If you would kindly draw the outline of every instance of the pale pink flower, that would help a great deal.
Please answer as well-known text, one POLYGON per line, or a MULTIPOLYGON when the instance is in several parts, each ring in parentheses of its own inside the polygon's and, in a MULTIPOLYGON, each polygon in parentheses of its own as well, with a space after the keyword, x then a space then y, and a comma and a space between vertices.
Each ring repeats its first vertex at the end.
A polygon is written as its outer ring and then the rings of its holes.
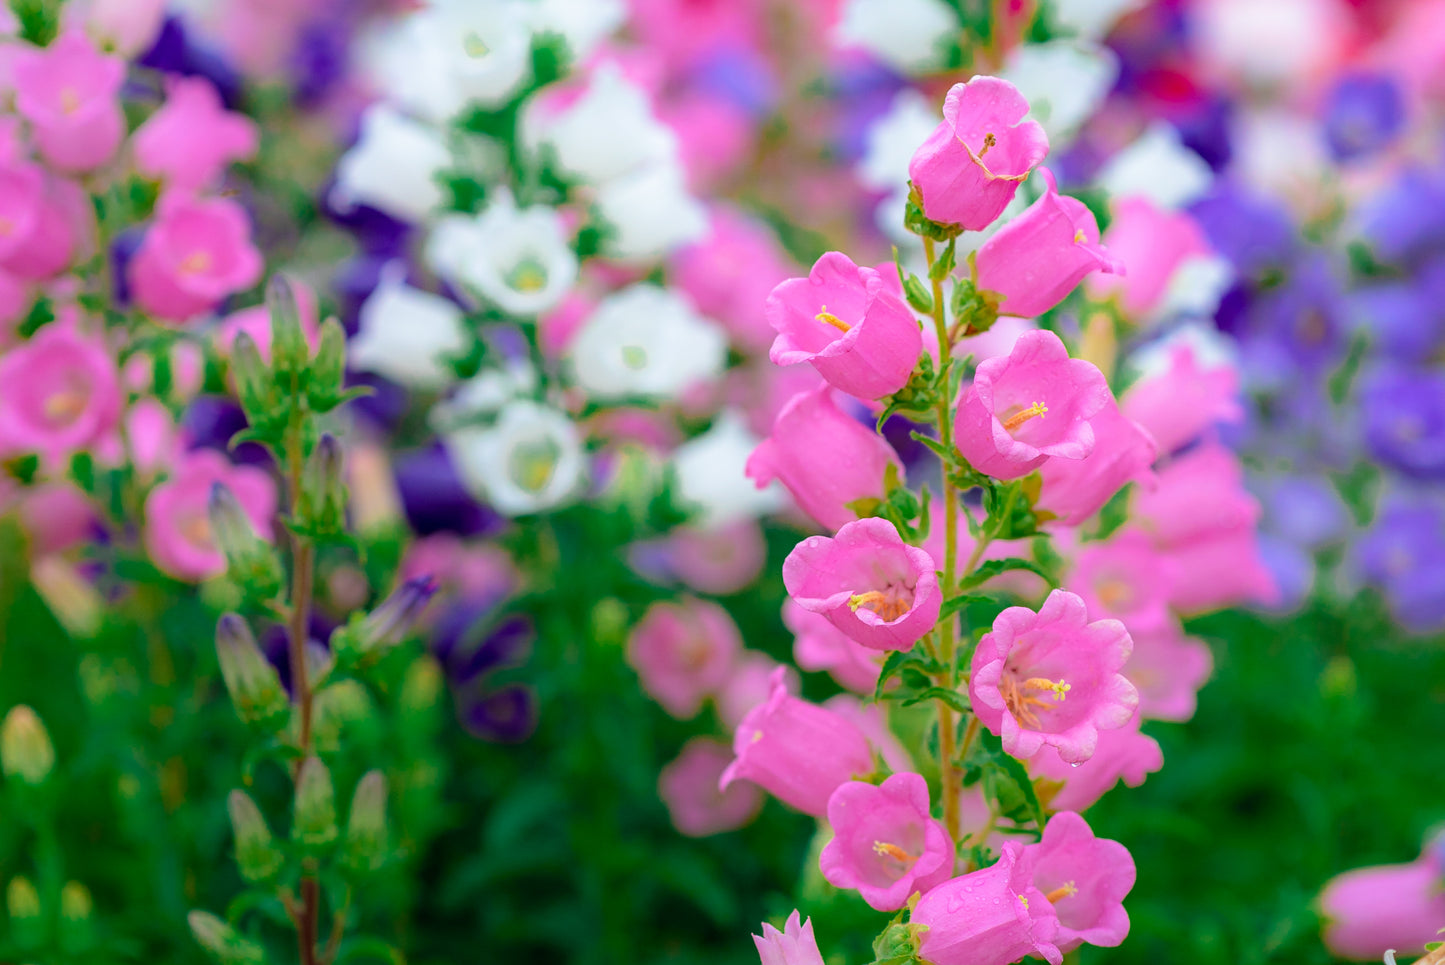
POLYGON ((885 493, 885 474, 891 464, 902 478, 902 466, 895 452, 881 436, 844 413, 835 402, 832 387, 826 385, 793 396, 776 418, 771 435, 756 447, 746 463, 745 473, 761 489, 777 478, 789 490, 800 509, 825 527, 836 530, 857 517, 848 504, 869 499, 881 499, 885 493))
POLYGON ((944 120, 915 152, 909 164, 909 177, 921 194, 924 213, 932 221, 959 224, 968 230, 981 230, 996 220, 1017 192, 1018 186, 1049 152, 1048 139, 1041 125, 1026 116, 1030 107, 1020 92, 1009 82, 989 76, 979 76, 950 88, 943 107, 944 120))
POLYGON ((1176 617, 1153 629, 1131 631, 1135 646, 1124 673, 1139 691, 1139 711, 1142 718, 1183 722, 1193 718, 1197 705, 1197 694, 1208 679, 1213 669, 1212 653, 1207 643, 1197 638, 1186 636, 1176 617))
POLYGON ((1415 862, 1358 868, 1335 877, 1327 884, 1319 898, 1319 909, 1325 921, 1323 942, 1336 956, 1354 959, 1379 959, 1388 948, 1405 955, 1421 954, 1426 944, 1440 939, 1439 930, 1445 926, 1445 890, 1440 885, 1445 876, 1445 839, 1437 839, 1415 862))
POLYGON ((1004 225, 978 249, 976 256, 977 288, 1003 295, 1000 310, 1013 316, 1034 317, 1057 305, 1092 271, 1123 274, 1125 265, 1101 245, 1097 223, 1090 209, 1075 198, 1058 195, 1053 175, 1045 169, 1046 191, 1031 206, 1004 225))
POLYGON ((1049 901, 1032 883, 1030 871, 1018 842, 1007 842, 996 864, 939 884, 922 897, 909 916, 912 923, 925 926, 919 951, 920 957, 933 965, 1009 965, 1030 954, 1042 958, 1054 965, 1060 965, 1063 956, 1053 941, 1059 930, 1059 921, 1049 901))
POLYGON ((66 29, 48 48, 16 52, 12 66, 16 95, 15 108, 30 124, 32 135, 41 155, 58 170, 70 173, 88 172, 109 161, 125 134, 125 121, 118 96, 125 76, 125 62, 119 57, 100 53, 80 29, 66 29))
POLYGON ((875 702, 865 702, 860 698, 850 693, 839 693, 822 702, 821 706, 853 723, 864 733, 874 750, 891 772, 898 773, 915 770, 916 766, 910 754, 889 727, 885 705, 875 702))
POLYGON ((695 737, 686 744, 677 758, 662 768, 658 783, 659 795, 667 807, 674 827, 688 837, 706 837, 743 827, 755 817, 761 807, 763 799, 761 789, 747 781, 735 781, 724 792, 718 789, 720 777, 732 760, 732 752, 726 744, 703 737, 695 737))
POLYGON ((136 130, 132 142, 137 169, 143 174, 163 180, 170 186, 197 189, 214 183, 231 162, 253 157, 259 147, 259 133, 255 123, 243 115, 225 110, 218 93, 208 80, 200 77, 171 79, 168 84, 166 103, 136 130))
POLYGON ((1087 457, 1096 445, 1091 420, 1110 404, 1112 396, 1104 376, 1091 362, 1071 358, 1059 337, 1046 329, 1022 334, 1008 356, 991 358, 979 364, 974 380, 959 403, 955 427, 955 444, 975 470, 1000 479, 1014 479, 1027 475, 1054 457, 1077 460, 1087 457))
POLYGON ((1063 785, 1048 802, 1048 806, 1057 810, 1083 811, 1123 780, 1128 787, 1140 786, 1148 775, 1162 769, 1164 761, 1158 742, 1139 731, 1140 718, 1137 714, 1124 726, 1117 729, 1100 731, 1094 755, 1082 763, 1066 763, 1054 748, 1045 746, 1028 763, 1031 774, 1063 785))
POLYGON ((1118 401, 1125 416, 1142 426, 1156 441, 1161 453, 1170 453, 1199 437, 1208 428, 1219 422, 1237 422, 1243 414, 1238 401, 1238 372, 1231 364, 1220 364, 1207 369, 1201 366, 1192 347, 1181 343, 1170 349, 1168 370, 1142 378, 1130 387, 1118 401))
POLYGON ((975 650, 968 689, 978 721, 1001 738, 1004 751, 1023 760, 1033 757, 1046 744, 1057 748, 1061 757, 1070 762, 1086 762, 1095 751, 1099 731, 1125 726, 1135 713, 1138 697, 1134 687, 1119 671, 1129 658, 1133 644, 1125 627, 1118 620, 1089 621, 1084 601, 1073 593, 1055 589, 1037 612, 1023 606, 1004 609, 975 650))
POLYGON ((914 892, 925 893, 953 876, 954 842, 942 822, 931 817, 927 782, 916 773, 898 773, 888 778, 880 785, 854 781, 841 784, 829 799, 826 813, 834 835, 819 855, 822 875, 834 887, 857 890, 870 907, 882 912, 901 909, 914 892))
POLYGON ((674 530, 668 540, 669 560, 672 570, 680 580, 692 589, 709 594, 726 595, 739 592, 756 580, 766 561, 767 547, 761 527, 755 519, 742 519, 734 522, 709 528, 685 527, 674 530))
POLYGON ((49 177, 37 166, 28 164, 0 164, 0 266, 17 279, 32 280, 48 279, 69 266, 77 245, 77 226, 72 218, 73 196, 79 189, 64 179, 49 177))
POLYGON ((1169 609, 1169 601, 1177 583, 1184 575, 1177 571, 1172 560, 1158 551, 1146 535, 1136 530, 1124 529, 1107 539, 1083 543, 1073 559, 1066 581, 1086 603, 1090 618, 1112 618, 1123 622, 1136 642, 1140 633, 1166 627, 1172 619, 1169 609))
POLYGON ((779 365, 810 363, 832 386, 863 400, 877 399, 903 389, 917 364, 922 347, 921 327, 915 315, 875 269, 857 266, 841 252, 829 252, 820 257, 806 278, 793 278, 779 284, 766 299, 765 314, 778 335, 770 351, 770 360, 779 365))
POLYGON ((823 959, 815 941, 811 920, 800 923, 800 913, 795 909, 786 921, 784 930, 780 932, 769 923, 762 923, 763 936, 752 936, 761 959, 759 965, 823 965, 823 959))
POLYGON ((783 562, 783 579, 790 595, 804 609, 821 614, 856 642, 876 650, 907 650, 936 625, 942 601, 934 562, 927 552, 904 542, 891 522, 875 516, 843 525, 835 538, 816 536, 801 541, 783 562))
POLYGON ((859 693, 870 694, 874 692, 881 667, 879 651, 863 646, 845 634, 823 615, 805 609, 794 600, 788 598, 782 606, 782 620, 795 637, 794 660, 801 669, 809 671, 827 671, 840 685, 859 693))
POLYGON ((764 352, 776 336, 762 309, 771 290, 796 272, 797 267, 782 247, 773 231, 765 224, 731 206, 715 205, 710 210, 710 233, 706 238, 677 250, 671 257, 672 282, 685 292, 701 313, 722 323, 736 344, 747 352, 764 352))
POLYGON ((748 714, 768 700, 773 690, 773 677, 781 669, 783 676, 784 689, 791 694, 797 694, 801 687, 800 676, 793 667, 781 664, 764 652, 745 649, 735 662, 729 678, 715 698, 719 718, 726 730, 735 731, 748 714))
POLYGON ((861 730, 841 716, 787 693, 785 668, 779 667, 770 679, 770 694, 766 702, 752 709, 737 728, 733 746, 736 758, 723 774, 719 786, 724 792, 735 779, 751 780, 799 811, 821 817, 826 813, 828 799, 840 784, 872 773, 875 767, 870 744, 861 730))
POLYGON ((1146 486, 1153 485, 1154 477, 1151 467, 1158 451, 1155 441, 1141 425, 1122 414, 1118 405, 1111 397, 1105 406, 1089 420, 1095 442, 1093 451, 1082 459, 1049 459, 1039 469, 1042 485, 1037 508, 1054 514, 1062 525, 1077 526, 1092 517, 1126 484, 1133 482, 1146 486))
POLYGON ((242 291, 259 281, 264 266, 260 254, 251 242, 249 221, 242 207, 227 199, 196 200, 177 193, 166 193, 157 205, 157 215, 129 267, 129 279, 136 304, 144 311, 165 322, 185 322, 217 307, 226 296, 242 291))
POLYGON ((0 445, 9 450, 38 453, 51 466, 58 466, 68 455, 100 444, 118 426, 123 402, 119 374, 112 352, 99 338, 80 334, 73 313, 43 327, 35 336, 0 357, 0 445))
POLYGON ((1117 297, 1119 307, 1126 316, 1136 321, 1147 320, 1163 301, 1171 280, 1186 261, 1212 254, 1212 250, 1197 222, 1187 212, 1162 210, 1146 197, 1138 196, 1114 201, 1109 227, 1103 238, 1109 253, 1128 267, 1127 275, 1094 274, 1088 277, 1085 289, 1095 298, 1117 297))
POLYGON ((271 538, 277 503, 276 487, 268 473, 254 467, 232 465, 217 451, 203 449, 193 451, 178 462, 171 477, 154 488, 146 498, 144 540, 152 560, 159 568, 177 579, 196 582, 225 573, 226 561, 211 532, 208 511, 212 487, 219 482, 231 490, 255 529, 265 538, 271 538))
POLYGON ((674 717, 687 720, 697 714, 705 698, 722 689, 743 646, 739 631, 726 610, 714 603, 693 598, 684 598, 676 602, 655 602, 634 628, 627 642, 627 661, 637 671, 643 689, 674 717))
POLYGON ((1038 843, 1024 847, 1023 860, 1031 873, 1033 885, 1048 898, 1058 917, 1060 926, 1055 941, 1060 951, 1067 952, 1085 943, 1103 947, 1115 947, 1121 944, 1129 932, 1129 917, 1121 903, 1135 884, 1136 868, 1128 849, 1116 841, 1096 838, 1086 821, 1077 813, 1065 811, 1051 816, 1038 843))

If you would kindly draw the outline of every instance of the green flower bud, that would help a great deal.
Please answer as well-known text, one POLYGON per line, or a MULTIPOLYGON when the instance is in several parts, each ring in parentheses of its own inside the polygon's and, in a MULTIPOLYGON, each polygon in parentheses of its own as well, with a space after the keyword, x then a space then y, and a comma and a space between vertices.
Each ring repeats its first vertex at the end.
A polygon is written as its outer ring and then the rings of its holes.
POLYGON ((292 286, 283 275, 277 274, 271 277, 266 294, 266 304, 270 317, 272 337, 271 346, 272 370, 282 379, 306 377, 310 363, 310 350, 300 323, 299 311, 292 286))
POLYGON ((400 736, 410 744, 426 740, 427 735, 434 732, 439 723, 440 700, 444 685, 444 675, 438 661, 428 656, 414 660, 409 666, 403 679, 398 701, 398 713, 401 724, 400 736))
POLYGON ((188 924, 197 942, 221 965, 265 965, 265 952, 261 946, 243 937, 233 928, 215 915, 201 911, 192 911, 188 916, 188 924))
POLYGON ((257 599, 266 600, 274 598, 282 586, 284 575, 279 555, 275 547, 258 535, 236 497, 222 482, 212 484, 208 505, 208 516, 212 537, 226 558, 229 574, 234 581, 248 589, 257 599))
POLYGON ((230 370, 240 403, 252 426, 264 426, 279 419, 281 414, 277 412, 280 400, 269 370, 254 339, 249 333, 240 332, 231 345, 230 370))
POLYGON ((228 809, 235 840, 235 857, 241 874, 247 881, 258 884, 273 878, 284 864, 284 857, 275 843, 263 816, 252 799, 241 790, 233 790, 228 799, 228 809))
POLYGON ((222 616, 217 624, 216 647, 223 678, 236 710, 243 721, 256 724, 267 731, 277 731, 285 726, 290 717, 290 705, 278 674, 261 652, 244 619, 232 612, 222 616))
POLYGON ((916 311, 926 314, 933 312, 933 298, 930 290, 918 276, 909 273, 903 281, 903 285, 905 296, 908 302, 916 311))
POLYGON ((17 876, 9 881, 6 891, 6 904, 10 922, 11 939, 21 948, 36 948, 45 942, 45 927, 39 895, 34 885, 25 877, 17 876))
POLYGON ((42 722, 29 706, 18 705, 11 709, 0 726, 0 763, 6 776, 33 785, 42 784, 52 771, 55 761, 55 752, 49 736, 42 722))
POLYGON ((313 739, 320 750, 333 750, 339 747, 342 731, 375 716, 375 706, 365 687, 354 679, 340 681, 327 687, 317 695, 314 707, 313 739))
POLYGON ((89 948, 93 942, 93 929, 91 920, 93 901, 89 890, 79 881, 69 881, 62 889, 60 899, 61 916, 59 935, 62 947, 71 952, 78 952, 89 948))
POLYGON ((430 576, 423 575, 406 581, 364 618, 353 621, 351 625, 340 629, 332 636, 332 648, 339 657, 353 661, 377 657, 406 638, 437 589, 437 585, 430 576))
POLYGON ((386 813, 387 785, 382 771, 373 770, 366 773, 358 784, 352 800, 347 827, 345 861, 350 868, 360 872, 377 870, 384 862, 388 849, 388 831, 386 813))
POLYGON ((292 833, 293 839, 307 847, 322 847, 335 841, 339 834, 332 781, 329 771, 320 759, 311 756, 303 762, 297 776, 292 833))
POLYGON ((308 400, 311 410, 324 414, 337 406, 345 390, 344 381, 346 353, 346 339, 344 329, 335 317, 326 320, 321 327, 319 341, 309 377, 308 400))
POLYGON ((343 474, 343 461, 341 447, 334 436, 323 434, 312 451, 304 467, 299 498, 296 511, 297 521, 302 528, 316 535, 338 534, 345 530, 348 495, 343 474))

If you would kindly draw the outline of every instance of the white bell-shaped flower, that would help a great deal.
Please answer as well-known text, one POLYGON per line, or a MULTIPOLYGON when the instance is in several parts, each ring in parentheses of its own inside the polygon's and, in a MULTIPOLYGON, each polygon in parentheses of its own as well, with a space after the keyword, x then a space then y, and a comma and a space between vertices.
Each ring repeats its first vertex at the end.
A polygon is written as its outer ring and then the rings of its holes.
POLYGON ((585 482, 586 460, 578 428, 565 413, 531 400, 517 400, 506 405, 494 426, 456 429, 445 437, 447 447, 465 485, 500 513, 510 516, 528 515, 560 506, 574 500, 585 482))
POLYGON ((447 358, 465 355, 470 341, 461 310, 447 298, 406 285, 400 264, 394 263, 383 272, 382 281, 360 309, 360 333, 350 341, 347 358, 354 369, 376 373, 409 388, 432 390, 444 388, 456 379, 447 358))
POLYGON ((680 295, 651 284, 635 284, 603 299, 574 337, 568 353, 570 367, 577 384, 595 398, 605 400, 633 398, 674 399, 695 384, 717 376, 726 364, 727 338, 721 327, 699 316, 680 295))
POLYGON ((450 163, 450 154, 440 132, 428 125, 407 117, 383 102, 367 107, 362 116, 359 140, 337 163, 335 184, 330 195, 331 205, 346 212, 358 204, 367 205, 403 221, 420 222, 445 200, 435 176, 450 163))

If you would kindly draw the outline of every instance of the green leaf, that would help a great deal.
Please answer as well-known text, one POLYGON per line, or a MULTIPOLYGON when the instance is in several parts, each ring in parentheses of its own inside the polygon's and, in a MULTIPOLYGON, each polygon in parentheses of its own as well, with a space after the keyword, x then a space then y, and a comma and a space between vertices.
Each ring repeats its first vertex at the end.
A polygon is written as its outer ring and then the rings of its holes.
POLYGON ((874 699, 879 700, 883 699, 885 686, 889 679, 901 671, 902 667, 911 660, 918 660, 911 651, 895 651, 890 653, 882 667, 875 690, 874 699))
POLYGON ((956 691, 934 686, 925 689, 901 701, 904 706, 909 706, 931 700, 940 700, 961 713, 971 713, 971 705, 967 698, 956 691))
POLYGON ((940 608, 939 619, 941 621, 954 615, 974 603, 989 602, 992 598, 986 595, 972 594, 965 594, 946 599, 940 608))
POLYGON ((930 267, 929 272, 930 279, 934 281, 940 281, 948 276, 953 270, 956 264, 956 240, 950 240, 943 250, 930 267))
POLYGON ((1036 564, 1031 561, 1015 557, 985 561, 971 574, 959 581, 959 589, 966 590, 979 586, 988 580, 1009 571, 1022 570, 1032 572, 1048 580, 1050 575, 1036 564))

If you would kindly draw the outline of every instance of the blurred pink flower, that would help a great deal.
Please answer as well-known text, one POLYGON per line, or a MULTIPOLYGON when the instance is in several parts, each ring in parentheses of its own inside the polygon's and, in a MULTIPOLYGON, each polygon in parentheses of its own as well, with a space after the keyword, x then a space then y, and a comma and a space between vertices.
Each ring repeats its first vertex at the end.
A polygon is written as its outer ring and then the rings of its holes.
POLYGON ((1121 728, 1100 731, 1093 756, 1083 763, 1066 763, 1054 748, 1046 746, 1028 762, 1030 772, 1035 776, 1061 783, 1061 787, 1048 802, 1048 806, 1057 810, 1083 811, 1094 803, 1122 779, 1128 787, 1136 787, 1142 784, 1148 775, 1161 769, 1164 763, 1161 749, 1157 741, 1139 731, 1140 718, 1137 714, 1121 728))
POLYGON ((157 215, 129 267, 129 279, 138 307, 164 322, 185 322, 216 307, 227 296, 245 289, 259 281, 264 267, 261 256, 252 243, 249 220, 241 206, 227 199, 196 200, 182 194, 166 193, 157 205, 157 215))
POLYGON ((882 666, 878 651, 866 647, 847 636, 823 615, 806 610, 793 599, 783 601, 782 620, 795 637, 794 658, 799 668, 809 671, 828 671, 840 685, 857 692, 872 695, 882 666))
POLYGON ((762 790, 748 781, 734 781, 725 792, 718 789, 720 777, 734 756, 727 745, 704 737, 695 737, 686 744, 677 758, 662 768, 658 784, 659 795, 667 807, 674 827, 682 834, 692 837, 705 837, 736 829, 748 824, 757 814, 763 802, 762 790))
POLYGON ((1238 371, 1231 364, 1221 364, 1206 369, 1200 365, 1193 348, 1186 344, 1177 344, 1169 351, 1169 370, 1144 377, 1129 387, 1118 403, 1123 413, 1147 430, 1157 443, 1161 453, 1172 453, 1197 438, 1215 423, 1239 421, 1243 414, 1238 400, 1239 386, 1238 371))
POLYGON ((99 338, 80 334, 73 313, 69 319, 63 318, 44 326, 35 336, 0 357, 0 449, 39 453, 49 466, 56 466, 74 452, 98 445, 115 429, 121 416, 122 397, 119 375, 112 352, 99 338))
POLYGON ((674 717, 687 720, 696 715, 706 697, 719 691, 726 683, 743 646, 739 631, 726 610, 714 603, 693 598, 684 598, 676 602, 659 602, 652 605, 633 629, 627 642, 627 661, 637 671, 643 689, 674 717))
POLYGON ((212 487, 218 482, 229 488, 262 538, 272 538, 277 504, 276 486, 268 473, 253 467, 232 465, 217 451, 202 449, 193 451, 178 462, 171 477, 154 488, 146 498, 144 541, 152 560, 160 569, 180 580, 196 582, 225 573, 225 557, 214 541, 209 523, 208 508, 212 487))
POLYGON ((1094 450, 1082 459, 1048 459, 1039 469, 1042 485, 1036 508, 1052 513, 1064 526, 1077 526, 1092 518, 1126 483, 1135 482, 1147 487, 1153 484, 1154 476, 1151 468, 1158 450, 1154 440, 1146 429, 1123 414, 1111 397, 1102 409, 1089 420, 1094 436, 1094 450))
POLYGON ((245 116, 225 110, 218 93, 207 79, 195 77, 174 79, 169 82, 165 104, 136 130, 132 140, 137 169, 143 174, 165 181, 168 186, 198 190, 215 182, 231 162, 254 157, 259 145, 259 133, 255 123, 245 116))
POLYGON ((15 108, 30 124, 33 138, 42 156, 58 170, 78 174, 98 168, 112 158, 127 130, 118 95, 125 76, 125 62, 119 57, 100 53, 79 29, 66 29, 48 48, 37 50, 26 49, 15 54, 12 67, 16 93, 15 108))
POLYGON ((737 346, 754 354, 766 350, 775 336, 762 307, 773 288, 796 272, 796 267, 768 225, 731 206, 715 205, 710 210, 710 233, 706 238, 678 250, 670 257, 674 282, 686 293, 701 313, 722 323, 737 346))
POLYGON ((1415 861, 1407 864, 1382 865, 1355 869, 1335 877, 1326 885, 1319 898, 1320 911, 1325 921, 1323 936, 1325 946, 1337 957, 1378 960, 1388 948, 1409 956, 1421 952, 1427 943, 1441 940, 1440 929, 1445 926, 1445 891, 1440 883, 1445 879, 1445 839, 1439 839, 1415 861))

